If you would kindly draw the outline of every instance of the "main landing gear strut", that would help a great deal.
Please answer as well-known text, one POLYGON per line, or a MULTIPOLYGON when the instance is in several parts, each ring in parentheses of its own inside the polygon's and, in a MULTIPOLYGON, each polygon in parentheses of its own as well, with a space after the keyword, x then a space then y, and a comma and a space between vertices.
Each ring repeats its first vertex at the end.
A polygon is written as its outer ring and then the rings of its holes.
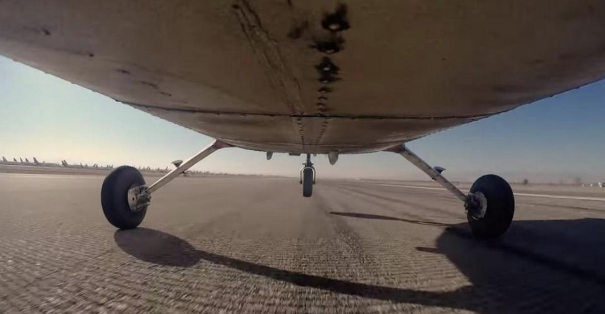
MULTIPOLYGON (((472 185, 469 193, 465 194, 441 175, 443 168, 437 167, 433 168, 404 145, 400 145, 387 150, 401 155, 428 175, 458 198, 464 202, 468 221, 473 234, 480 238, 492 238, 502 235, 509 227, 513 219, 515 203, 511 187, 505 180, 495 175, 487 175, 480 178, 472 185)), ((200 161, 219 149, 232 147, 228 144, 216 139, 216 141, 149 186, 147 186, 142 174, 135 168, 127 166, 119 167, 107 176, 102 185, 101 198, 103 211, 108 221, 113 225, 121 229, 129 229, 136 228, 144 218, 153 193, 200 161)), ((311 156, 307 153, 307 158, 300 173, 300 182, 303 186, 303 197, 311 197, 316 177, 316 171, 311 160, 311 156)), ((336 155, 331 157, 331 163, 337 159, 336 155)))
POLYGON ((178 176, 217 150, 232 146, 217 139, 216 141, 186 161, 151 185, 147 187, 141 173, 135 168, 128 166, 121 166, 108 175, 104 181, 102 186, 101 197, 102 206, 105 216, 110 223, 116 227, 122 229, 130 229, 135 228, 143 221, 153 193, 178 176))
POLYGON ((408 149, 404 144, 387 150, 401 155, 457 197, 464 202, 468 221, 471 229, 474 235, 479 238, 493 238, 502 235, 510 227, 513 217, 515 204, 513 192, 510 186, 505 180, 498 176, 494 175, 484 175, 474 182, 468 194, 465 194, 440 174, 445 169, 438 167, 434 168, 408 149))

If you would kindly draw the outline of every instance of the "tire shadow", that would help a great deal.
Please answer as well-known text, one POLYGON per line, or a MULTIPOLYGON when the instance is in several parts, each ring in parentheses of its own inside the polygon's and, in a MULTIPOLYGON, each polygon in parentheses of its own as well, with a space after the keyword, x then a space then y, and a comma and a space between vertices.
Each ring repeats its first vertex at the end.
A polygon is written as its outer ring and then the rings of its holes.
MULTIPOLYGON (((164 266, 192 267, 202 260, 252 274, 266 277, 300 286, 321 289, 337 293, 398 303, 408 303, 468 310, 485 313, 605 313, 605 266, 605 220, 597 219, 572 220, 516 221, 505 236, 498 240, 482 241, 473 238, 465 223, 448 226, 437 240, 437 249, 417 248, 425 254, 442 254, 466 276, 472 284, 452 291, 434 292, 380 286, 318 276, 280 269, 209 252, 197 249, 184 240, 163 232, 146 228, 124 231, 116 231, 114 238, 117 244, 123 251, 140 260, 164 266)), ((370 214, 332 213, 336 215, 367 219, 380 219, 404 223, 415 223, 430 225, 426 222, 370 214)))
POLYGON ((114 234, 114 240, 121 250, 140 260, 158 265, 180 267, 191 267, 199 263, 200 257, 197 250, 187 242, 177 237, 170 234, 155 230, 146 228, 137 228, 129 230, 117 230, 114 234))

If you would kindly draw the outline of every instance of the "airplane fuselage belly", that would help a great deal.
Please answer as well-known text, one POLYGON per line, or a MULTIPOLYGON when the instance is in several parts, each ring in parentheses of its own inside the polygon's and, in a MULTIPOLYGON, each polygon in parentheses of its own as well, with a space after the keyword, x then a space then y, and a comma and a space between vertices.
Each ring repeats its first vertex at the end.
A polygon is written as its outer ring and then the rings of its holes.
POLYGON ((324 153, 336 150, 347 153, 376 151, 442 130, 490 116, 604 78, 605 72, 605 2, 564 0, 512 1, 335 1, 316 0, 304 1, 115 1, 70 0, 57 2, 5 0, 0 3, 0 54, 62 78, 164 119, 243 148, 267 151, 302 153, 324 153))

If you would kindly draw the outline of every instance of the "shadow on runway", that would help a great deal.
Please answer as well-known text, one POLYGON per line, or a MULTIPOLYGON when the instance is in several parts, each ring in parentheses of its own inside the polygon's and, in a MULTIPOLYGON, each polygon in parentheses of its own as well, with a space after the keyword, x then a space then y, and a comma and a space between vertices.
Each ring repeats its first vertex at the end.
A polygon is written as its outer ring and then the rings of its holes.
POLYGON ((151 263, 165 266, 188 267, 194 266, 200 259, 198 252, 194 247, 187 242, 177 237, 163 232, 145 228, 139 228, 130 230, 117 230, 114 234, 114 239, 116 243, 123 251, 140 260, 151 263))
MULTIPOLYGON (((466 276, 472 284, 452 291, 435 292, 379 286, 323 277, 280 269, 196 249, 184 240, 157 230, 142 228, 126 231, 117 231, 114 236, 116 242, 123 251, 140 260, 161 265, 185 267, 192 267, 201 260, 304 287, 310 287, 355 296, 399 303, 406 303, 462 309, 485 313, 605 313, 605 260, 605 220, 595 219, 570 220, 516 221, 504 238, 498 240, 480 241, 473 238, 465 223, 449 226, 437 240, 435 248, 417 248, 423 254, 442 254, 466 276)), ((367 214, 341 215, 342 216, 419 223, 399 218, 367 214)))
POLYGON ((350 217, 357 218, 370 219, 385 220, 398 221, 416 224, 425 225, 429 225, 447 227, 451 226, 451 224, 440 223, 438 222, 426 221, 414 220, 388 216, 371 214, 358 213, 346 212, 330 212, 330 214, 340 216, 350 217))

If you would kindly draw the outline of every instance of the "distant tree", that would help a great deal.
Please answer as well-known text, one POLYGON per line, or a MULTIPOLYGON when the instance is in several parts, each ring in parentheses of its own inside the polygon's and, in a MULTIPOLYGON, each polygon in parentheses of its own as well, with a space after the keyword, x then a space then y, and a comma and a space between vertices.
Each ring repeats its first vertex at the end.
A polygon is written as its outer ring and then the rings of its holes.
POLYGON ((580 177, 576 177, 575 180, 575 184, 578 185, 582 185, 582 181, 583 182, 581 178, 580 177))
POLYGON ((522 185, 528 185, 529 181, 526 177, 525 179, 522 180, 522 185))

